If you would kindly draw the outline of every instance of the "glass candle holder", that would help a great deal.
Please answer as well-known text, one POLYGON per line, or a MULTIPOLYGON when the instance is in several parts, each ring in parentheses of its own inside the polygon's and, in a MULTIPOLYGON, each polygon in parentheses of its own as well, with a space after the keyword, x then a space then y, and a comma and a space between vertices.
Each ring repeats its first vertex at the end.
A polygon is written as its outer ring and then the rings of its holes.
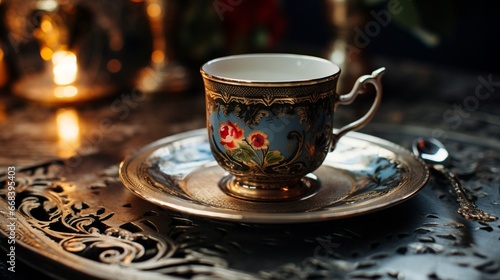
POLYGON ((59 104, 78 103, 107 97, 133 86, 133 78, 141 67, 147 62, 149 37, 147 30, 147 21, 143 15, 143 3, 126 1, 33 0, 20 1, 9 0, 5 2, 5 24, 10 47, 15 55, 14 62, 14 70, 18 77, 12 86, 12 93, 27 99, 48 104, 59 104))

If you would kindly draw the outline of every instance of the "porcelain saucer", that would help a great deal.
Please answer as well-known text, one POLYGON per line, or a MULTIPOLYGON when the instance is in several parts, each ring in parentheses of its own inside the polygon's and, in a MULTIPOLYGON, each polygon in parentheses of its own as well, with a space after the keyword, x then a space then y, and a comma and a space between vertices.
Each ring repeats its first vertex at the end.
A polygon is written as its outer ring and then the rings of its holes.
POLYGON ((405 201, 413 196, 423 188, 429 179, 429 173, 424 163, 404 148, 391 142, 362 133, 351 132, 340 139, 334 152, 329 154, 321 167, 307 176, 319 183, 313 192, 296 200, 277 202, 260 202, 243 200, 228 195, 219 188, 219 180, 227 174, 215 161, 211 153, 205 129, 199 129, 164 138, 150 144, 122 162, 119 170, 120 179, 127 188, 140 197, 152 203, 186 214, 229 221, 263 223, 297 223, 319 221, 349 217, 368 213, 389 207, 405 201))

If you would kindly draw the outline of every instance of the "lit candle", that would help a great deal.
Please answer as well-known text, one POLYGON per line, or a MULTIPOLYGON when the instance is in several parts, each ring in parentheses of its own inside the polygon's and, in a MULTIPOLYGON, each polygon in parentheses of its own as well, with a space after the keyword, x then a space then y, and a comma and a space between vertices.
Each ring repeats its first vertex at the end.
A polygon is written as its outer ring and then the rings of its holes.
POLYGON ((72 52, 68 51, 59 51, 54 53, 52 57, 53 71, 53 79, 55 84, 59 86, 54 87, 54 97, 63 99, 67 98, 74 98, 78 93, 78 88, 70 84, 76 81, 78 70, 77 59, 76 55, 72 52))
POLYGON ((46 61, 45 69, 41 73, 27 75, 15 83, 13 87, 13 92, 18 95, 28 99, 45 103, 58 105, 79 103, 108 96, 115 92, 116 87, 113 83, 105 84, 94 84, 91 76, 84 72, 80 73, 76 53, 66 50, 60 50, 52 53, 46 52, 49 57, 46 61))
POLYGON ((72 52, 68 51, 58 51, 53 54, 52 59, 53 67, 54 83, 58 85, 68 85, 72 83, 76 80, 77 72, 78 72, 77 59, 76 55, 72 52))
MULTIPOLYGON (((91 67, 82 67, 80 60, 84 60, 88 52, 85 48, 86 44, 79 45, 72 42, 73 30, 73 20, 67 20, 78 11, 68 1, 45 0, 36 2, 36 8, 40 11, 37 28, 30 28, 31 34, 24 39, 36 40, 39 49, 31 48, 20 53, 20 59, 27 59, 26 65, 36 65, 36 67, 21 67, 20 78, 15 81, 12 86, 12 93, 27 99, 50 105, 64 105, 81 103, 105 97, 117 93, 117 89, 123 85, 110 81, 109 77, 100 64, 101 55, 92 56, 91 67)), ((115 51, 119 50, 122 46, 121 33, 115 31, 111 36, 110 48, 115 51)), ((118 73, 122 68, 121 62, 117 59, 110 59, 106 65, 108 73, 118 73)), ((106 18, 96 20, 104 24, 106 18)))
POLYGON ((77 112, 73 109, 59 109, 56 113, 56 121, 58 136, 58 155, 63 158, 68 158, 75 155, 80 147, 80 133, 79 120, 77 112))

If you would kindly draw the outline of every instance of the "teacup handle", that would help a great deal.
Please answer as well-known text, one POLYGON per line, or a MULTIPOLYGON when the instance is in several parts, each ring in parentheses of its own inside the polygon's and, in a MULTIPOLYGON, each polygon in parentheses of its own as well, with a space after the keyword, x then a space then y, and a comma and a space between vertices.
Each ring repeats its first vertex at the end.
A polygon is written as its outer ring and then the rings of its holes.
POLYGON ((385 68, 383 67, 372 72, 371 75, 364 75, 358 78, 351 91, 347 94, 339 96, 338 105, 346 105, 351 104, 360 93, 364 93, 364 90, 359 87, 363 87, 367 84, 370 83, 374 86, 376 91, 376 95, 371 107, 366 114, 357 120, 346 125, 336 131, 336 133, 333 133, 333 141, 331 146, 330 151, 334 150, 338 140, 348 132, 359 129, 363 127, 371 121, 375 114, 381 102, 382 96, 382 89, 381 78, 385 72, 385 68))

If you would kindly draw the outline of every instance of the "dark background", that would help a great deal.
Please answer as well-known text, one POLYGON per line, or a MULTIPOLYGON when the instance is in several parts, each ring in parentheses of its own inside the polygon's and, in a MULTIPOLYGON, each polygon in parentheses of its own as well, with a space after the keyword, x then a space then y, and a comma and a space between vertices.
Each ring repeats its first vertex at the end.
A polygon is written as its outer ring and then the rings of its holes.
MULTIPOLYGON (((371 40, 365 50, 371 54, 418 61, 467 69, 498 72, 500 60, 500 1, 489 0, 471 1, 445 1, 441 0, 435 1, 423 0, 425 1, 415 1, 423 26, 440 34, 441 43, 434 47, 430 47, 392 20, 387 27, 383 27, 378 35, 370 38, 371 40)), ((308 43, 317 47, 326 46, 335 34, 325 18, 317 15, 325 14, 326 9, 324 1, 307 1, 309 5, 304 5, 304 1, 294 0, 283 1, 287 17, 292 19, 289 23, 287 31, 284 38, 285 44, 303 44, 308 43)), ((372 10, 377 12, 387 7, 383 4, 366 8, 367 12, 372 10)), ((407 0, 400 0, 402 4, 407 0)), ((370 16, 369 21, 374 19, 370 16)))
MULTIPOLYGON (((315 0, 302 1, 298 0, 275 1, 263 0, 244 0, 230 12, 225 13, 226 17, 223 21, 218 17, 213 5, 215 1, 185 0, 176 2, 176 10, 170 21, 168 36, 175 51, 175 57, 196 72, 200 64, 209 59, 222 55, 246 52, 283 51, 306 53, 322 55, 337 35, 328 18, 328 9, 325 1, 315 0)), ((376 36, 370 38, 370 43, 362 50, 366 55, 385 57, 392 60, 409 61, 474 73, 499 73, 500 52, 500 1, 491 0, 469 1, 429 1, 415 1, 424 27, 440 35, 440 45, 429 47, 402 26, 393 21, 376 36)), ((148 45, 149 32, 138 27, 143 25, 136 25, 137 30, 130 30, 135 35, 127 42, 129 54, 123 57, 131 60, 144 57, 142 52, 148 45)), ((0 46, 4 48, 4 60, 8 67, 12 82, 20 70, 14 64, 16 53, 8 47, 8 31, 3 24, 4 11, 0 4, 0 46)), ((24 264, 17 262, 17 279, 22 279, 33 272, 24 264)), ((7 273, 7 278, 3 278, 6 267, 6 256, 2 252, 0 264, 0 279, 13 279, 12 274, 7 273)), ((378 12, 386 8, 384 2, 363 8, 366 14, 370 15, 370 11, 378 12)), ((0 95, 9 94, 7 90, 0 85, 0 95)), ((375 19, 369 16, 365 20, 370 21, 375 19)), ((38 273, 37 279, 42 279, 38 273)))

